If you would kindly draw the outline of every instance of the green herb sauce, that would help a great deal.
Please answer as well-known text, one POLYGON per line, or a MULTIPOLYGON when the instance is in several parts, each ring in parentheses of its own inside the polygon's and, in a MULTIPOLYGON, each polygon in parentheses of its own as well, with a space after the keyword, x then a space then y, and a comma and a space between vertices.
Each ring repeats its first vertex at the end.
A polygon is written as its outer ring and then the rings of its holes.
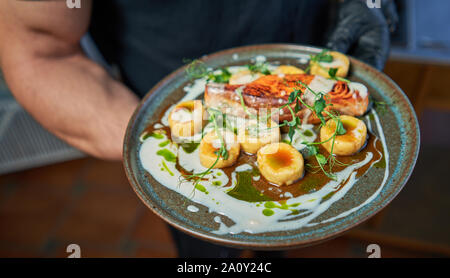
POLYGON ((170 141, 168 140, 165 141, 159 144, 159 147, 164 147, 169 144, 170 144, 170 141))
POLYGON ((164 135, 160 133, 154 132, 150 133, 152 134, 146 134, 143 138, 144 140, 148 138, 150 136, 156 139, 164 139, 164 135))
POLYGON ((181 146, 186 153, 191 153, 195 151, 199 145, 199 143, 191 142, 189 143, 182 143, 181 146))
POLYGON ((253 202, 270 201, 271 199, 267 196, 258 191, 255 187, 252 186, 252 171, 245 171, 236 173, 237 183, 235 187, 227 193, 229 195, 237 199, 249 202, 253 202))
POLYGON ((170 151, 166 149, 162 149, 158 151, 157 152, 156 154, 163 157, 166 161, 175 163, 176 161, 176 155, 174 154, 170 151))
POLYGON ((206 193, 204 194, 208 194, 209 193, 204 186, 200 184, 196 184, 195 188, 201 192, 206 193))

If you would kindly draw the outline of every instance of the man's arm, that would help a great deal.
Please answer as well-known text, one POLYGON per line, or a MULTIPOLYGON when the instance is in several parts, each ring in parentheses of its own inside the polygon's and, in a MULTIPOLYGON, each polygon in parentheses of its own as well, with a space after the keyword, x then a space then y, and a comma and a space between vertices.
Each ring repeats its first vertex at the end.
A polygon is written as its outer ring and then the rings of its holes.
POLYGON ((91 1, 82 1, 82 9, 68 9, 65 1, 29 1, 1 0, 0 5, 0 65, 8 85, 18 102, 40 123, 52 133, 74 146, 87 153, 101 158, 117 160, 121 159, 124 134, 129 119, 139 101, 130 90, 110 77, 105 70, 87 58, 81 50, 79 43, 89 24, 91 9, 91 1))

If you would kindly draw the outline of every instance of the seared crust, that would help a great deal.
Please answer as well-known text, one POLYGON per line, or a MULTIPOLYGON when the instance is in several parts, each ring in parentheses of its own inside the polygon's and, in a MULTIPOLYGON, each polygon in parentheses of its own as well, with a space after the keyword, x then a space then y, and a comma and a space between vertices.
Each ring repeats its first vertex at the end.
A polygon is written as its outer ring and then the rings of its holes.
MULTIPOLYGON (((248 116, 241 103, 240 93, 249 113, 258 113, 262 109, 278 108, 288 103, 289 95, 296 89, 300 89, 303 93, 307 90, 301 83, 309 85, 315 77, 314 75, 302 74, 288 74, 284 75, 266 75, 250 83, 242 85, 234 85, 210 83, 206 85, 205 92, 205 100, 206 106, 218 109, 225 113, 241 117, 248 116)), ((325 100, 333 105, 327 107, 327 110, 353 116, 360 116, 366 112, 368 105, 368 94, 362 95, 356 90, 351 91, 347 83, 340 81, 336 81, 331 91, 325 95, 325 100)), ((311 123, 317 123, 320 121, 317 116, 310 112, 309 108, 303 107, 296 115, 301 118, 307 117, 306 122, 311 123)), ((274 115, 273 119, 279 122, 292 119, 292 116, 288 107, 285 107, 274 115)), ((292 104, 292 108, 296 105, 292 104)))

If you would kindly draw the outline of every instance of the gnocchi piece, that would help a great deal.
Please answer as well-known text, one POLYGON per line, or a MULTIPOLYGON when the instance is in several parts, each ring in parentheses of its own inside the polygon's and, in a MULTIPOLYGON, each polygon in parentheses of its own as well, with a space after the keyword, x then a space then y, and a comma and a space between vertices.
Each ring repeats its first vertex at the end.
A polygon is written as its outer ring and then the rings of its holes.
POLYGON ((206 134, 203 138, 200 143, 199 150, 199 156, 201 165, 208 168, 212 166, 212 168, 222 168, 230 166, 236 162, 238 158, 240 151, 240 146, 237 140, 236 135, 232 132, 224 129, 220 129, 220 133, 223 139, 223 141, 228 152, 228 157, 229 158, 225 159, 221 156, 217 161, 218 153, 222 145, 222 142, 218 134, 214 130, 206 134))
POLYGON ((311 74, 318 75, 328 78, 330 78, 329 71, 330 68, 337 68, 336 77, 345 77, 347 76, 350 64, 349 60, 347 56, 339 52, 334 51, 330 51, 329 54, 333 57, 333 61, 329 62, 311 62, 311 74))
POLYGON ((295 148, 288 144, 284 143, 273 143, 265 146, 260 149, 257 154, 257 161, 259 170, 266 180, 278 186, 289 185, 303 177, 304 173, 304 160, 302 155, 295 148))
POLYGON ((259 149, 265 145, 271 143, 280 142, 280 129, 276 123, 270 119, 263 122, 255 120, 250 120, 238 130, 238 134, 237 137, 242 149, 247 153, 256 154, 259 149))
POLYGON ((246 84, 251 82, 263 76, 264 75, 258 72, 252 72, 249 70, 242 70, 232 75, 229 80, 229 84, 233 85, 242 84, 246 84))
POLYGON ((305 72, 301 69, 298 68, 294 66, 288 65, 281 65, 277 67, 273 73, 276 74, 304 74, 305 72))
POLYGON ((201 131, 206 122, 204 119, 206 118, 205 115, 206 112, 201 101, 202 100, 192 100, 178 103, 172 110, 169 115, 168 120, 171 131, 172 136, 177 137, 189 137, 201 131))
MULTIPOLYGON (((337 135, 334 142, 333 153, 337 155, 346 156, 352 155, 358 152, 365 144, 367 136, 367 128, 364 122, 356 118, 351 116, 341 115, 340 119, 344 128, 346 129, 346 133, 342 135, 337 135)), ((336 129, 336 124, 335 120, 331 119, 326 122, 326 124, 321 127, 320 134, 320 140, 325 141, 332 137, 336 129)), ((322 145, 327 151, 331 153, 331 148, 333 144, 332 139, 322 144, 322 145)))

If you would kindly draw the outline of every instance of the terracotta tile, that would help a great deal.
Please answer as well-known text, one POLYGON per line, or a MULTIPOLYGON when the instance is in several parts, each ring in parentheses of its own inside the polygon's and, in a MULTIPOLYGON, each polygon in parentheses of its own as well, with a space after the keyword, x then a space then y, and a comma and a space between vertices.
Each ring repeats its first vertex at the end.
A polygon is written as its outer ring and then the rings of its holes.
POLYGON ((146 207, 144 207, 143 212, 139 220, 137 221, 136 226, 131 238, 133 240, 138 244, 144 244, 158 246, 162 246, 168 249, 176 250, 167 224, 160 218, 152 212, 146 207))
POLYGON ((110 247, 117 246, 129 230, 135 220, 138 207, 140 202, 134 192, 130 191, 119 192, 88 189, 77 201, 73 203, 73 207, 68 214, 66 218, 56 232, 55 239, 59 241, 75 243, 79 244, 90 243, 98 245, 105 245, 110 247))
POLYGON ((132 191, 126 176, 123 166, 122 162, 117 162, 105 161, 93 159, 90 164, 82 178, 83 182, 91 187, 98 189, 116 190, 125 191, 132 191))
POLYGON ((12 193, 10 197, 1 204, 0 209, 0 222, 2 227, 0 230, 0 242, 6 242, 10 244, 24 245, 33 248, 39 248, 43 245, 50 235, 63 212, 65 208, 70 202, 71 198, 69 192, 63 192, 41 191, 37 188, 20 187, 12 193))

